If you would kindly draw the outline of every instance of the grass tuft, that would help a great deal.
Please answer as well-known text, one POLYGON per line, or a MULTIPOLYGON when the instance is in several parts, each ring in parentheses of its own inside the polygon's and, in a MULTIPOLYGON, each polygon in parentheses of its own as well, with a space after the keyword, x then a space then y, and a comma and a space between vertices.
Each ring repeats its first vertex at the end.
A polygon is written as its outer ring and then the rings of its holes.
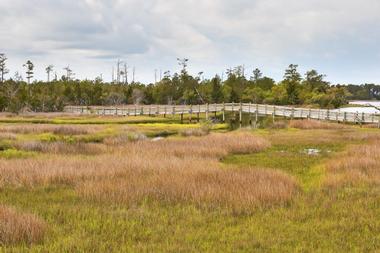
POLYGON ((289 127, 293 128, 304 129, 340 129, 349 128, 345 125, 336 123, 332 123, 323 121, 313 120, 291 120, 289 123, 289 127))
POLYGON ((46 231, 46 225, 44 221, 36 216, 32 214, 24 213, 19 212, 12 208, 0 204, 0 243, 3 245, 21 244, 25 244, 29 245, 33 243, 39 243, 43 241, 46 231))

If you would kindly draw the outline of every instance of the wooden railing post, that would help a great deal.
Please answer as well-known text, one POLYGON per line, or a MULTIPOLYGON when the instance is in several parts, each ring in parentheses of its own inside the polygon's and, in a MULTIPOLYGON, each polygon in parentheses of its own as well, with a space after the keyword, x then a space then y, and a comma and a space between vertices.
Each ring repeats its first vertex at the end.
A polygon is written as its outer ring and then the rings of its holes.
POLYGON ((201 106, 202 105, 198 104, 197 120, 198 124, 200 122, 200 118, 201 106))
POLYGON ((192 122, 192 114, 193 112, 192 105, 190 105, 190 109, 189 114, 190 112, 189 120, 191 124, 192 122))
POLYGON ((239 118, 240 128, 242 124, 242 104, 240 101, 239 115, 239 118))
POLYGON ((225 104, 223 101, 222 115, 222 122, 225 123, 225 104))
POLYGON ((209 118, 209 105, 207 102, 206 107, 206 120, 210 119, 209 118))
POLYGON ((252 120, 251 105, 251 101, 248 106, 249 120, 249 124, 252 128, 252 120))
POLYGON ((257 128, 258 124, 258 120, 259 108, 258 104, 256 104, 255 117, 255 124, 254 128, 257 128))

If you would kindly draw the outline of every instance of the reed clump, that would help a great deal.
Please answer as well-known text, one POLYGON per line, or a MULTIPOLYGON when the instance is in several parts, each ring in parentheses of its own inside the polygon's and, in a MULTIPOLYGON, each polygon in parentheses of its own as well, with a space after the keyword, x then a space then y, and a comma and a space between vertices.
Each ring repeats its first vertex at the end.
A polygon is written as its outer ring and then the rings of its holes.
POLYGON ((296 181, 291 177, 282 172, 266 170, 248 169, 239 171, 237 170, 224 170, 215 165, 211 168, 194 167, 190 164, 186 165, 191 167, 146 171, 135 171, 130 177, 123 179, 109 180, 89 181, 77 187, 79 194, 88 199, 97 201, 118 203, 130 205, 135 205, 144 201, 149 200, 175 204, 182 203, 192 203, 199 207, 208 209, 217 208, 226 208, 238 213, 249 213, 257 207, 269 207, 274 205, 285 204, 290 201, 298 189, 296 181))
POLYGON ((155 142, 147 140, 134 142, 129 141, 122 146, 116 147, 110 152, 103 152, 91 158, 66 155, 81 152, 81 149, 88 149, 88 143, 84 146, 74 146, 79 144, 71 144, 55 142, 50 143, 46 142, 30 143, 22 149, 52 153, 47 157, 38 157, 10 160, 0 160, 0 188, 9 187, 30 187, 56 185, 62 184, 74 187, 81 196, 87 199, 97 201, 104 201, 131 205, 135 205, 147 199, 161 202, 176 203, 190 203, 204 208, 222 207, 238 212, 248 212, 259 206, 270 206, 289 202, 298 189, 297 183, 292 177, 280 172, 261 169, 240 169, 226 168, 218 161, 223 157, 232 153, 252 153, 261 151, 269 147, 270 143, 264 139, 245 132, 225 134, 211 134, 202 138, 196 137, 166 139, 155 142))
POLYGON ((325 184, 327 187, 336 188, 344 186, 351 186, 363 184, 380 185, 380 162, 378 158, 380 151, 380 144, 376 143, 372 144, 362 145, 355 146, 343 154, 328 162, 326 167, 328 172, 325 184))
POLYGON ((6 125, 0 126, 0 132, 4 133, 23 134, 34 134, 49 133, 53 133, 59 135, 83 135, 87 134, 94 133, 103 129, 104 128, 100 126, 86 125, 65 125, 43 124, 19 124, 15 125, 13 124, 11 125, 6 125))
POLYGON ((0 244, 3 245, 21 244, 25 244, 29 245, 33 243, 38 243, 42 241, 46 233, 46 223, 40 218, 32 214, 19 212, 13 208, 8 207, 0 204, 0 244))
POLYGON ((348 128, 348 126, 341 124, 328 122, 324 121, 312 120, 291 120, 289 123, 289 127, 294 128, 307 130, 310 129, 341 129, 348 128))
POLYGON ((78 142, 70 143, 62 141, 50 142, 40 141, 36 140, 34 141, 28 141, 16 143, 14 145, 17 149, 26 151, 39 152, 53 154, 75 154, 94 155, 103 153, 107 151, 106 146, 99 144, 78 142))

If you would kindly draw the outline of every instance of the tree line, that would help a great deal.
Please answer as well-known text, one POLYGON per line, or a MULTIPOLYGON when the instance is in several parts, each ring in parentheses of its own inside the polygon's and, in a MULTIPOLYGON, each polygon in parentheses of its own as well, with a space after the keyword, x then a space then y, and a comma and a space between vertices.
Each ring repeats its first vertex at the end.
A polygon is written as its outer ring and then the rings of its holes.
POLYGON ((372 84, 358 85, 333 85, 325 80, 325 76, 314 70, 307 71, 303 76, 298 70, 298 65, 292 64, 285 70, 283 80, 276 82, 272 78, 265 76, 259 69, 255 69, 250 76, 246 77, 243 66, 239 66, 226 70, 226 80, 217 75, 209 79, 204 79, 202 72, 192 76, 188 71, 188 59, 178 59, 181 69, 178 73, 173 74, 169 71, 164 72, 163 78, 154 83, 146 84, 134 81, 130 82, 114 80, 110 82, 105 82, 99 77, 94 80, 79 80, 74 78, 74 74, 68 65, 65 69, 66 73, 59 80, 56 74, 52 79, 53 65, 46 66, 47 81, 32 81, 34 73, 34 64, 28 60, 24 65, 26 82, 20 73, 15 73, 14 77, 6 78, 9 73, 6 65, 7 57, 0 53, 0 111, 18 112, 24 110, 39 112, 62 111, 65 105, 109 105, 132 104, 189 104, 235 102, 246 102, 282 105, 300 105, 319 108, 337 108, 347 103, 349 99, 380 99, 380 86, 372 84))

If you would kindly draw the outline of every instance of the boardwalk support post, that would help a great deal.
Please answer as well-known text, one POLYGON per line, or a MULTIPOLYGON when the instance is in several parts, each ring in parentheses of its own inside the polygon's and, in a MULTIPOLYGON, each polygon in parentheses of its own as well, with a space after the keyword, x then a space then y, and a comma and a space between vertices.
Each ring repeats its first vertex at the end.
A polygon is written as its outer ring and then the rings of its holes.
POLYGON ((225 104, 223 101, 222 115, 222 122, 225 123, 225 104))
POLYGON ((257 103, 256 105, 255 116, 255 124, 254 128, 258 128, 258 116, 259 110, 258 112, 259 108, 257 103))
POLYGON ((252 120, 251 105, 251 101, 248 106, 249 120, 249 124, 252 128, 252 120))
POLYGON ((191 104, 190 107, 189 114, 190 112, 189 118, 189 122, 192 123, 192 115, 193 111, 192 106, 191 104))
POLYGON ((209 105, 207 102, 206 107, 206 122, 209 118, 209 105))
POLYGON ((240 103, 239 114, 239 122, 241 128, 242 125, 242 103, 240 103))

